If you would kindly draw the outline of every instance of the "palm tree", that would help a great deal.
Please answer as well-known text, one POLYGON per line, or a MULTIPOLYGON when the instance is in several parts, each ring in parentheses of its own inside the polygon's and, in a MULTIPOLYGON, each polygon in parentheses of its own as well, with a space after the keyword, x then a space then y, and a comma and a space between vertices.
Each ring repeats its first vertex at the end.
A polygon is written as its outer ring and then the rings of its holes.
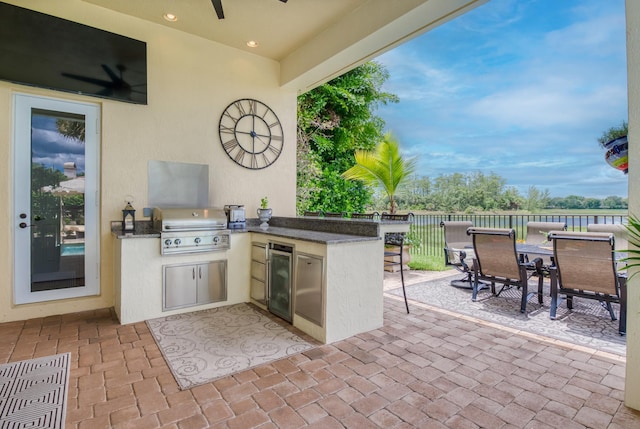
POLYGON ((389 199, 390 209, 390 213, 394 214, 396 210, 395 195, 399 185, 404 179, 409 177, 414 172, 416 165, 416 158, 405 160, 400 153, 399 144, 391 133, 387 133, 382 140, 373 151, 359 150, 355 152, 356 165, 350 168, 342 174, 342 177, 348 180, 360 180, 371 186, 379 186, 383 188, 389 199))

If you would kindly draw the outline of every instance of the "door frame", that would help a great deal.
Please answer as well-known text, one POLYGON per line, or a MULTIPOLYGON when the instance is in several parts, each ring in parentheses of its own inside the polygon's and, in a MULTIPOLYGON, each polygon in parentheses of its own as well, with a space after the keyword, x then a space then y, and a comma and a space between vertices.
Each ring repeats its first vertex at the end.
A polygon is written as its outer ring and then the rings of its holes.
POLYGON ((13 157, 12 161, 13 257, 13 304, 23 304, 98 295, 100 294, 100 192, 100 130, 101 110, 99 104, 75 101, 15 92, 13 96, 12 140, 13 157), (18 172, 24 170, 26 164, 31 172, 31 108, 81 114, 85 116, 85 215, 85 286, 35 292, 31 292, 31 244, 30 227, 24 228, 19 227, 20 222, 31 221, 31 195, 26 195, 21 191, 25 186, 18 183, 18 172), (18 150, 21 145, 28 145, 28 150, 18 150), (19 218, 21 213, 27 213, 26 219, 19 218))

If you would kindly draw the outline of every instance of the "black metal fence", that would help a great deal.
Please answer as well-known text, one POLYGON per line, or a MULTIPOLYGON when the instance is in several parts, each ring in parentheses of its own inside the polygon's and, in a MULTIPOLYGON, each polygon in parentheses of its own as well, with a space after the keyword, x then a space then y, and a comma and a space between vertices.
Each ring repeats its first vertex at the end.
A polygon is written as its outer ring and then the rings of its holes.
POLYGON ((411 236, 421 245, 412 247, 412 253, 431 256, 443 256, 444 240, 443 228, 439 225, 443 221, 471 221, 475 227, 514 228, 516 232, 518 240, 526 240, 526 226, 528 221, 557 222, 565 222, 568 231, 587 231, 587 224, 610 224, 627 222, 627 215, 599 215, 567 214, 531 214, 527 215, 507 214, 420 214, 414 216, 411 228, 411 236))

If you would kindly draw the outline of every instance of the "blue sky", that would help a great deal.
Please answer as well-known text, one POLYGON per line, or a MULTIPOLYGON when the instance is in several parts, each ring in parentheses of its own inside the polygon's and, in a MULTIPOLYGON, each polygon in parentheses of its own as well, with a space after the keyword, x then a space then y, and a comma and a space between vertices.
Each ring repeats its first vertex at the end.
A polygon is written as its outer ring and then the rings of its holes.
POLYGON ((627 120, 626 54, 624 0, 491 0, 484 5, 386 53, 375 59, 386 66, 390 76, 383 89, 399 96, 401 102, 379 107, 377 114, 385 120, 387 128, 398 138, 405 156, 418 156, 418 175, 433 178, 458 172, 497 173, 525 196, 530 185, 549 192, 551 196, 581 195, 587 197, 628 196, 627 176, 606 164, 603 150, 597 141, 604 131, 627 120))

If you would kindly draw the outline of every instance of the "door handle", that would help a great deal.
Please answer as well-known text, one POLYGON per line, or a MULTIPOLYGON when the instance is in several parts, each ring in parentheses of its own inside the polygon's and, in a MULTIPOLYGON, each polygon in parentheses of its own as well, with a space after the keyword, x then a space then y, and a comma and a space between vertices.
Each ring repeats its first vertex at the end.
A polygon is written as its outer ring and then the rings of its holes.
MULTIPOLYGON (((23 229, 27 228, 27 227, 31 225, 29 225, 25 222, 20 222, 18 226, 23 229)), ((25 213, 20 213, 19 216, 20 219, 25 219, 29 216, 25 213)))

